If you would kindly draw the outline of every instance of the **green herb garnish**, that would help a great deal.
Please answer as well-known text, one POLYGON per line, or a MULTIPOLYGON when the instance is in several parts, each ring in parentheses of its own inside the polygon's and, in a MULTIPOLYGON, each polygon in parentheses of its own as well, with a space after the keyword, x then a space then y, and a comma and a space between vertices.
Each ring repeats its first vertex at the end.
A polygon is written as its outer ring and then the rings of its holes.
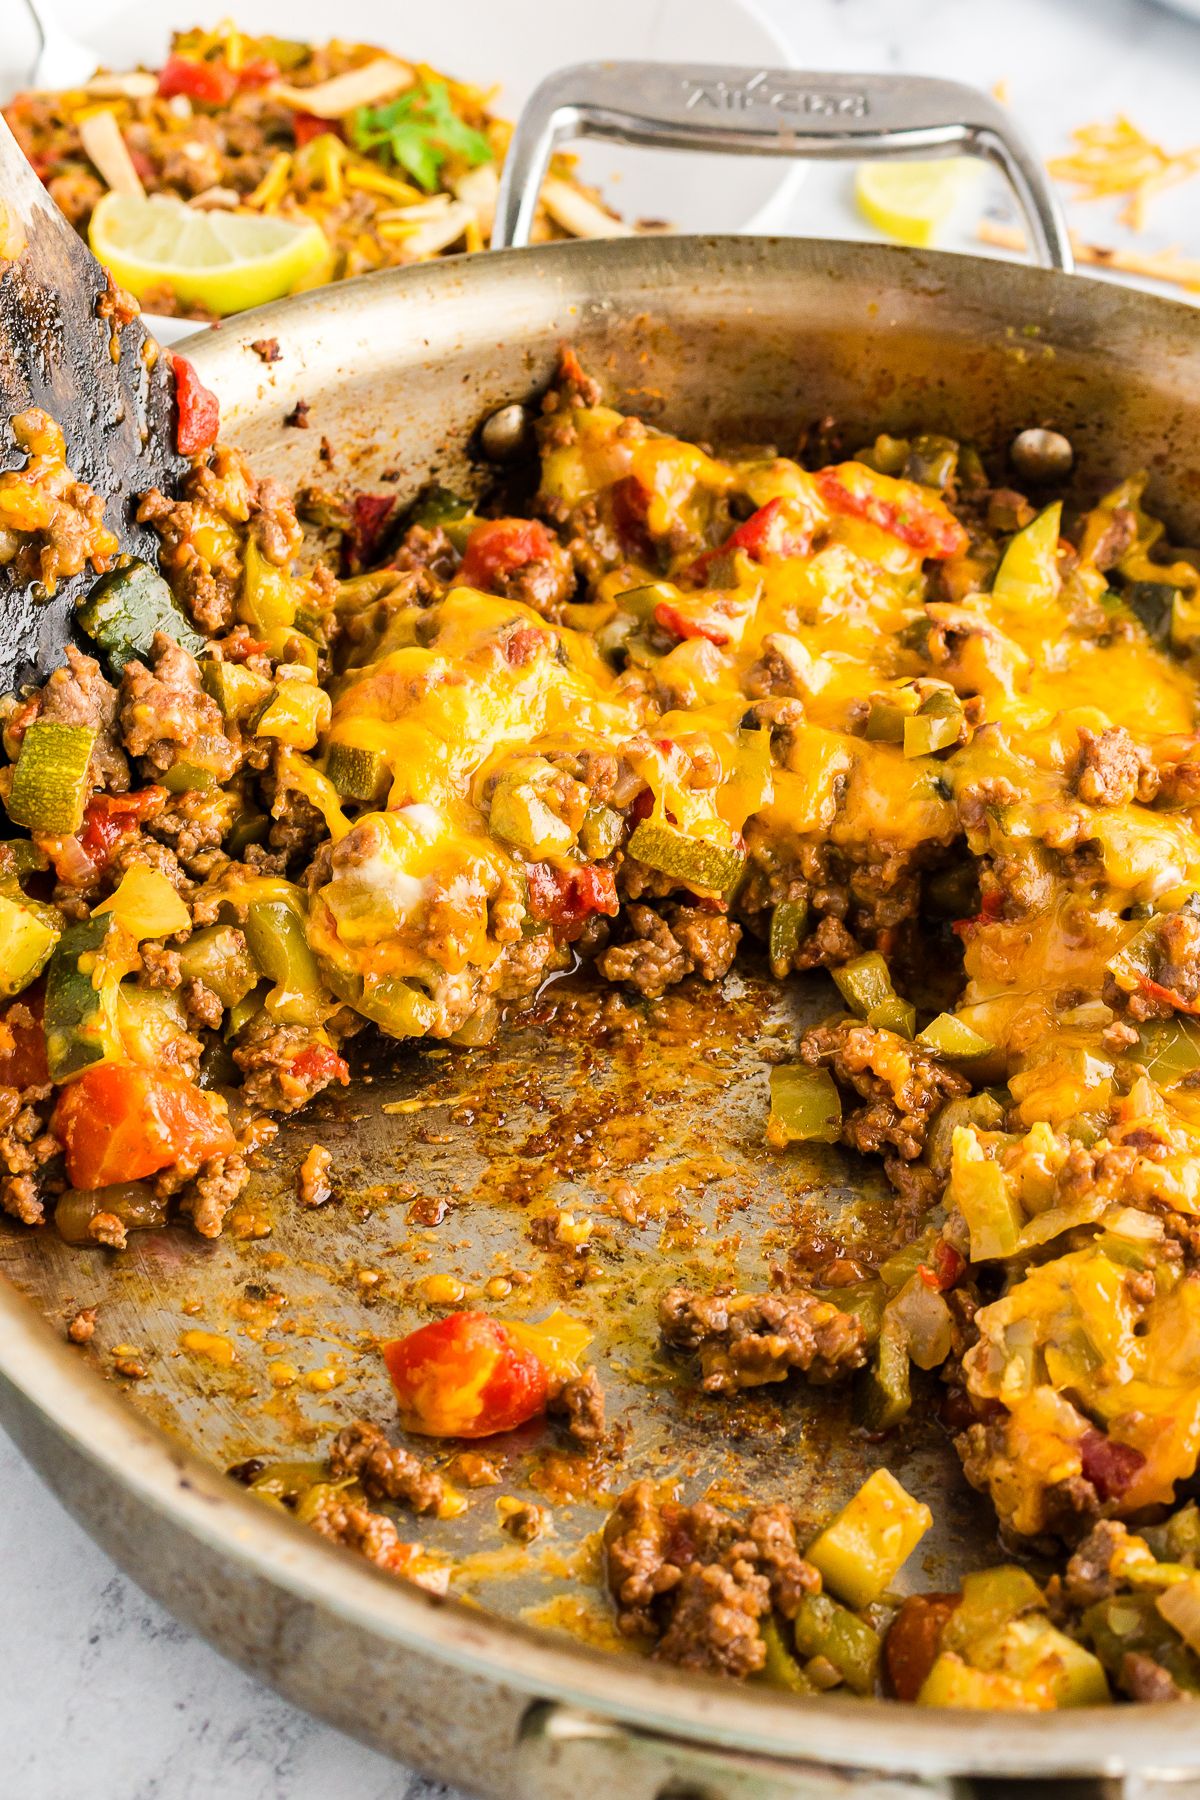
POLYGON ((426 192, 436 191, 443 166, 450 156, 462 157, 471 168, 492 160, 495 155, 484 134, 467 125, 453 110, 445 82, 429 79, 413 87, 385 106, 357 108, 350 119, 350 140, 359 151, 382 150, 426 192))

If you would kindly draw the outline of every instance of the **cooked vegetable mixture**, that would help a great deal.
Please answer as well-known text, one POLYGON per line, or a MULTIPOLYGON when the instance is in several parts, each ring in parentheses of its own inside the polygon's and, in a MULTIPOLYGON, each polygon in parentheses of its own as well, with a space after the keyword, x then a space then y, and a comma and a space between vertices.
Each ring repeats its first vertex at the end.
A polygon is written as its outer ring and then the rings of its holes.
MULTIPOLYGON (((235 308, 197 296, 194 278, 230 243, 245 242, 220 229, 221 214, 317 224, 327 243, 323 260, 305 257, 279 292, 487 245, 510 125, 492 113, 484 91, 370 45, 335 40, 321 47, 275 37, 252 37, 228 24, 175 34, 169 59, 158 71, 101 72, 79 89, 18 94, 3 114, 55 202, 85 236, 100 203, 110 196, 164 196, 216 220, 217 238, 196 267, 155 289, 138 286, 123 268, 120 278, 150 310, 203 319, 235 308)), ((536 239, 620 234, 630 230, 573 177, 570 157, 555 156, 533 232, 536 239)), ((167 231, 178 237, 180 227, 165 216, 145 244, 161 261, 167 231)), ((103 261, 108 230, 92 239, 103 261)))
MULTIPOLYGON (((940 437, 882 438, 836 460, 717 456, 608 409, 569 352, 540 419, 540 478, 526 513, 502 517, 433 488, 405 512, 388 496, 361 494, 343 514, 342 569, 305 559, 293 500, 227 448, 198 450, 178 500, 152 491, 138 509, 162 537, 161 571, 116 557, 48 419, 18 421, 28 464, 0 476, 5 555, 48 573, 47 552, 110 564, 78 610, 86 641, 42 687, 5 703, 0 788, 14 831, 0 850, 0 965, 5 986, 0 1205, 31 1227, 52 1210, 69 1241, 113 1246, 178 1212, 214 1236, 275 1116, 350 1078, 345 1042, 367 1023, 392 1036, 481 1044, 554 973, 578 964, 651 998, 692 974, 716 982, 742 951, 764 957, 777 979, 828 969, 843 1004, 771 1071, 767 1142, 835 1141, 883 1162, 908 1243, 875 1269, 844 1262, 821 1289, 662 1294, 662 1346, 714 1401, 767 1382, 848 1383, 860 1424, 883 1435, 909 1411, 912 1370, 939 1372, 965 1472, 1022 1558, 1065 1545, 1069 1558, 1047 1583, 1016 1563, 972 1575, 959 1593, 888 1599, 930 1516, 885 1469, 807 1546, 788 1510, 685 1506, 642 1479, 616 1504, 603 1546, 619 1629, 667 1660, 810 1691, 839 1685, 942 1705, 1039 1708, 1200 1692, 1200 1522, 1188 1496, 1200 1450, 1200 739, 1196 731, 1200 557, 1168 548, 1135 476, 1083 513, 994 484, 974 450, 940 437)), ((604 1441, 603 1397, 578 1326, 558 1314, 534 1327, 467 1311, 385 1347, 404 1427, 429 1438, 482 1439, 549 1412, 582 1444, 604 1441)), ((371 1499, 442 1504, 380 1435, 336 1446, 333 1468, 244 1476, 321 1529, 398 1568, 416 1557, 371 1499)))

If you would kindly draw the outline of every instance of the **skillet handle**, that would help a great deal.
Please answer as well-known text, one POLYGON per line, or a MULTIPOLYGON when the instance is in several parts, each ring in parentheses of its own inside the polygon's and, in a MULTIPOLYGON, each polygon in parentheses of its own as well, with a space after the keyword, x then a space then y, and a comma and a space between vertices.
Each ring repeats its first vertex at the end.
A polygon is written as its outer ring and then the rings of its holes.
POLYGON ((831 73, 630 61, 581 63, 560 70, 542 82, 523 109, 510 146, 501 181, 492 240, 493 249, 528 244, 538 195, 552 152, 569 138, 596 137, 643 146, 820 158, 967 154, 987 159, 1003 170, 1024 211, 1034 257, 1044 266, 1070 272, 1073 261, 1063 213, 1044 172, 1001 105, 969 85, 929 77, 831 73))
POLYGON ((671 1738, 545 1701, 532 1707, 522 1723, 511 1787, 515 1800, 579 1800, 580 1796, 608 1794, 623 1800, 966 1800, 956 1781, 840 1768, 818 1763, 797 1763, 671 1738))
MULTIPOLYGON (((1192 1768, 1076 1777, 926 1774, 788 1760, 677 1739, 550 1702, 536 1702, 525 1715, 504 1792, 515 1800, 579 1800, 580 1796, 607 1794, 623 1800, 1044 1800, 1052 1791, 1057 1800, 1200 1800, 1200 1778, 1192 1768)), ((848 1751, 852 1756, 853 1706, 845 1701, 848 1751)))

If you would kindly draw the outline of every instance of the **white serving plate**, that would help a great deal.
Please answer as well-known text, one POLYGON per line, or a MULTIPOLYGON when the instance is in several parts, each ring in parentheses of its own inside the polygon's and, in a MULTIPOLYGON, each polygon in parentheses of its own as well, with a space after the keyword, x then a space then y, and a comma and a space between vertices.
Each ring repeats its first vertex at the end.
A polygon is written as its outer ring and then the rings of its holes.
MULTIPOLYGON (((591 59, 651 58, 788 67, 790 60, 783 41, 750 0, 454 0, 452 5, 395 10, 386 0, 340 0, 334 15, 338 36, 378 42, 406 56, 431 62, 466 80, 498 88, 497 109, 514 117, 536 84, 558 66, 591 59)), ((776 159, 649 151, 592 142, 581 148, 581 170, 626 217, 667 219, 684 231, 736 232, 781 230, 802 168, 776 159)), ((246 30, 324 42, 332 33, 328 0, 160 0, 150 9, 143 0, 58 0, 56 9, 65 27, 95 48, 98 60, 117 69, 162 60, 172 32, 232 14, 246 30)), ((0 0, 0 98, 20 89, 32 65, 37 43, 21 0, 0 0)), ((175 341, 196 328, 188 321, 150 319, 162 341, 175 341)))

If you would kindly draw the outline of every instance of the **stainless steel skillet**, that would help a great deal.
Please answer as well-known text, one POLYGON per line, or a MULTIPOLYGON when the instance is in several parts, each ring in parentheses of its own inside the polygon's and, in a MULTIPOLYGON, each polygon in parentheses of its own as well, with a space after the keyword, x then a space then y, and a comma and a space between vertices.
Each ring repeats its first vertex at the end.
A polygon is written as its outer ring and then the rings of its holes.
MULTIPOLYGON (((773 1013, 751 967, 715 1002, 683 994, 634 1032, 606 1036, 584 995, 472 1056, 393 1054, 349 1100, 287 1130, 239 1230, 211 1248, 172 1232, 146 1237, 119 1263, 12 1230, 0 1243, 0 1414, 68 1505, 142 1583, 227 1651, 312 1709, 448 1780, 521 1800, 603 1789, 640 1796, 994 1795, 1009 1774, 1070 1795, 1200 1794, 1200 1731, 1186 1707, 1015 1719, 923 1714, 879 1702, 791 1701, 765 1691, 712 1687, 529 1628, 560 1591, 546 1563, 514 1581, 483 1572, 473 1594, 490 1609, 433 1602, 332 1551, 248 1499, 216 1472, 236 1456, 301 1443, 354 1411, 389 1416, 373 1341, 422 1315, 422 1275, 449 1273, 477 1292, 498 1268, 536 1267, 537 1297, 571 1302, 594 1318, 604 1378, 634 1432, 633 1467, 676 1464, 690 1483, 738 1475, 743 1492, 785 1494, 816 1513, 878 1459, 896 1463, 948 1521, 931 1575, 982 1549, 946 1448, 922 1429, 883 1450, 849 1440, 805 1393, 739 1421, 642 1381, 650 1358, 647 1295, 678 1268, 739 1266, 751 1274, 822 1229, 882 1229, 878 1191, 847 1158, 768 1161, 758 1142, 765 1042, 828 1004, 819 987, 787 994, 773 1013), (107 1370, 121 1341, 147 1352, 150 1379, 119 1396, 55 1339, 69 1306, 99 1300, 104 1327, 94 1361, 107 1370), (543 1270, 527 1243, 531 1218, 566 1202, 598 1223, 597 1274, 577 1286, 571 1261, 543 1270), (301 1217, 291 1195, 291 1171, 314 1136, 336 1147, 343 1192, 335 1209, 301 1217), (629 1224, 603 1207, 618 1176, 644 1196, 649 1222, 629 1224), (229 1365, 184 1338, 195 1332, 234 1347, 229 1365), (267 1365, 289 1359, 301 1379, 276 1390, 267 1365), (416 1201, 446 1200, 442 1224, 423 1225, 416 1201), (341 1386, 324 1391, 304 1378, 342 1367, 341 1386)), ((1181 536, 1200 534, 1200 320, 1189 308, 1052 272, 845 244, 665 238, 559 246, 411 270, 319 292, 198 340, 195 361, 223 399, 227 435, 288 481, 313 480, 322 435, 337 449, 327 480, 409 494, 432 474, 449 484, 481 479, 470 452, 478 420, 545 385, 560 342, 571 341, 614 399, 694 437, 791 445, 808 422, 833 412, 849 439, 921 425, 973 439, 998 456, 1017 428, 1049 423, 1073 436, 1083 490, 1148 465, 1153 500, 1181 536), (308 433, 281 428, 299 397, 311 407, 308 433), (284 356, 265 366, 249 346, 274 334, 284 356)), ((473 1503, 459 1548, 473 1558, 505 1551, 486 1497, 473 1503)), ((556 1510, 565 1555, 600 1515, 588 1499, 556 1510)), ((786 76, 794 93, 834 92, 832 79, 786 76)), ((726 71, 725 91, 746 93, 747 81, 726 71)))

